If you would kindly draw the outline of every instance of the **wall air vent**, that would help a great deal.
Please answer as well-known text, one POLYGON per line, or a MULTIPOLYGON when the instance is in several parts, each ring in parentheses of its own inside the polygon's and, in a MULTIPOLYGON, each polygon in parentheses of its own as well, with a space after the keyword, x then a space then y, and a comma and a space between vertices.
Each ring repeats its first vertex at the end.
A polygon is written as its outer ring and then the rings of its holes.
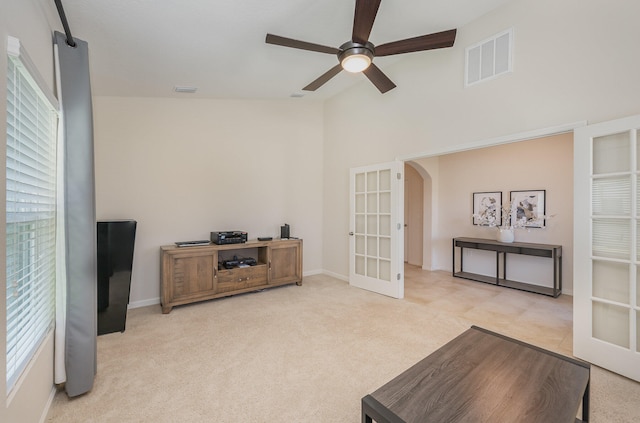
POLYGON ((189 86, 175 86, 174 89, 175 92, 182 93, 194 93, 197 91, 197 87, 189 86))
POLYGON ((512 71, 513 29, 512 28, 495 35, 489 38, 466 48, 465 53, 465 87, 495 78, 501 75, 512 71))

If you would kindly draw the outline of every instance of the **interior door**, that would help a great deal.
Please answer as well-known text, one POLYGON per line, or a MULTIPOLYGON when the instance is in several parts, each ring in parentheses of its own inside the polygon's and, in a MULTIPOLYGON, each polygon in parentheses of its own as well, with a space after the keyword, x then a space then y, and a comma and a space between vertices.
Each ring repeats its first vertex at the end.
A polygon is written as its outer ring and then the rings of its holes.
POLYGON ((349 283, 354 286, 396 298, 404 298, 403 248, 404 239, 403 226, 404 193, 403 188, 403 162, 394 162, 350 169, 350 270, 349 283))
POLYGON ((640 115, 609 122, 586 126, 575 131, 574 148, 574 355, 595 364, 640 382, 640 144, 640 115))

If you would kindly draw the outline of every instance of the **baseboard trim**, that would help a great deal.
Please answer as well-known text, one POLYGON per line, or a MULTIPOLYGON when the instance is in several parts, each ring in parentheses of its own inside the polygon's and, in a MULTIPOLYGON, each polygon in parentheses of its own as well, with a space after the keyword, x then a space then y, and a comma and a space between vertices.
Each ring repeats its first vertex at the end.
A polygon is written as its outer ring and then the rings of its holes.
POLYGON ((346 282, 349 282, 349 280, 348 276, 346 276, 329 271, 325 270, 324 269, 321 273, 335 278, 346 282))
POLYGON ((46 404, 40 419, 39 418, 39 423, 44 423, 47 421, 48 413, 50 409, 56 394, 58 390, 57 389, 55 385, 53 385, 50 393, 49 398, 46 404))
MULTIPOLYGON (((325 275, 330 276, 348 283, 349 281, 348 276, 342 275, 337 273, 322 269, 310 270, 312 271, 303 272, 303 277, 305 277, 322 274, 325 275)), ((130 302, 127 309, 132 309, 160 304, 160 297, 145 300, 130 302)), ((426 269, 422 270, 437 271, 441 271, 451 273, 451 269, 436 269, 432 270, 426 269)), ((562 294, 572 296, 573 292, 570 290, 563 289, 562 294)))
POLYGON ((145 300, 130 302, 128 306, 128 309, 133 309, 143 307, 160 304, 160 299, 161 298, 158 297, 145 300))

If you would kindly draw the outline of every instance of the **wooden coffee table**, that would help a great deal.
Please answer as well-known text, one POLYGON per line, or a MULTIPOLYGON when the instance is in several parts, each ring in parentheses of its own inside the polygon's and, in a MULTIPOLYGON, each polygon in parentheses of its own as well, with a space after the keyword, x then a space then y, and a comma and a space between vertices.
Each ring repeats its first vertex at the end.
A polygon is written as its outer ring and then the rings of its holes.
POLYGON ((556 423, 581 421, 575 418, 582 404, 582 421, 588 421, 589 411, 589 395, 590 365, 472 325, 472 327, 371 394, 362 398, 362 423, 371 423, 373 418, 377 423, 472 422, 525 422, 556 423))

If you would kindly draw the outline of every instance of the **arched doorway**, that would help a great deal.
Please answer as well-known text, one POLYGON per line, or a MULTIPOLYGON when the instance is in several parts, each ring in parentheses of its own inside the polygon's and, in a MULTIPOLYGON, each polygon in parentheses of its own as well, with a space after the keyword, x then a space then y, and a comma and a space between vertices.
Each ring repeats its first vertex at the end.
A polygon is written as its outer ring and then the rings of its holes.
POLYGON ((405 194, 404 198, 405 204, 404 210, 405 214, 405 232, 404 259, 405 263, 418 266, 426 270, 431 270, 432 208, 432 178, 422 165, 408 160, 405 164, 405 194))

